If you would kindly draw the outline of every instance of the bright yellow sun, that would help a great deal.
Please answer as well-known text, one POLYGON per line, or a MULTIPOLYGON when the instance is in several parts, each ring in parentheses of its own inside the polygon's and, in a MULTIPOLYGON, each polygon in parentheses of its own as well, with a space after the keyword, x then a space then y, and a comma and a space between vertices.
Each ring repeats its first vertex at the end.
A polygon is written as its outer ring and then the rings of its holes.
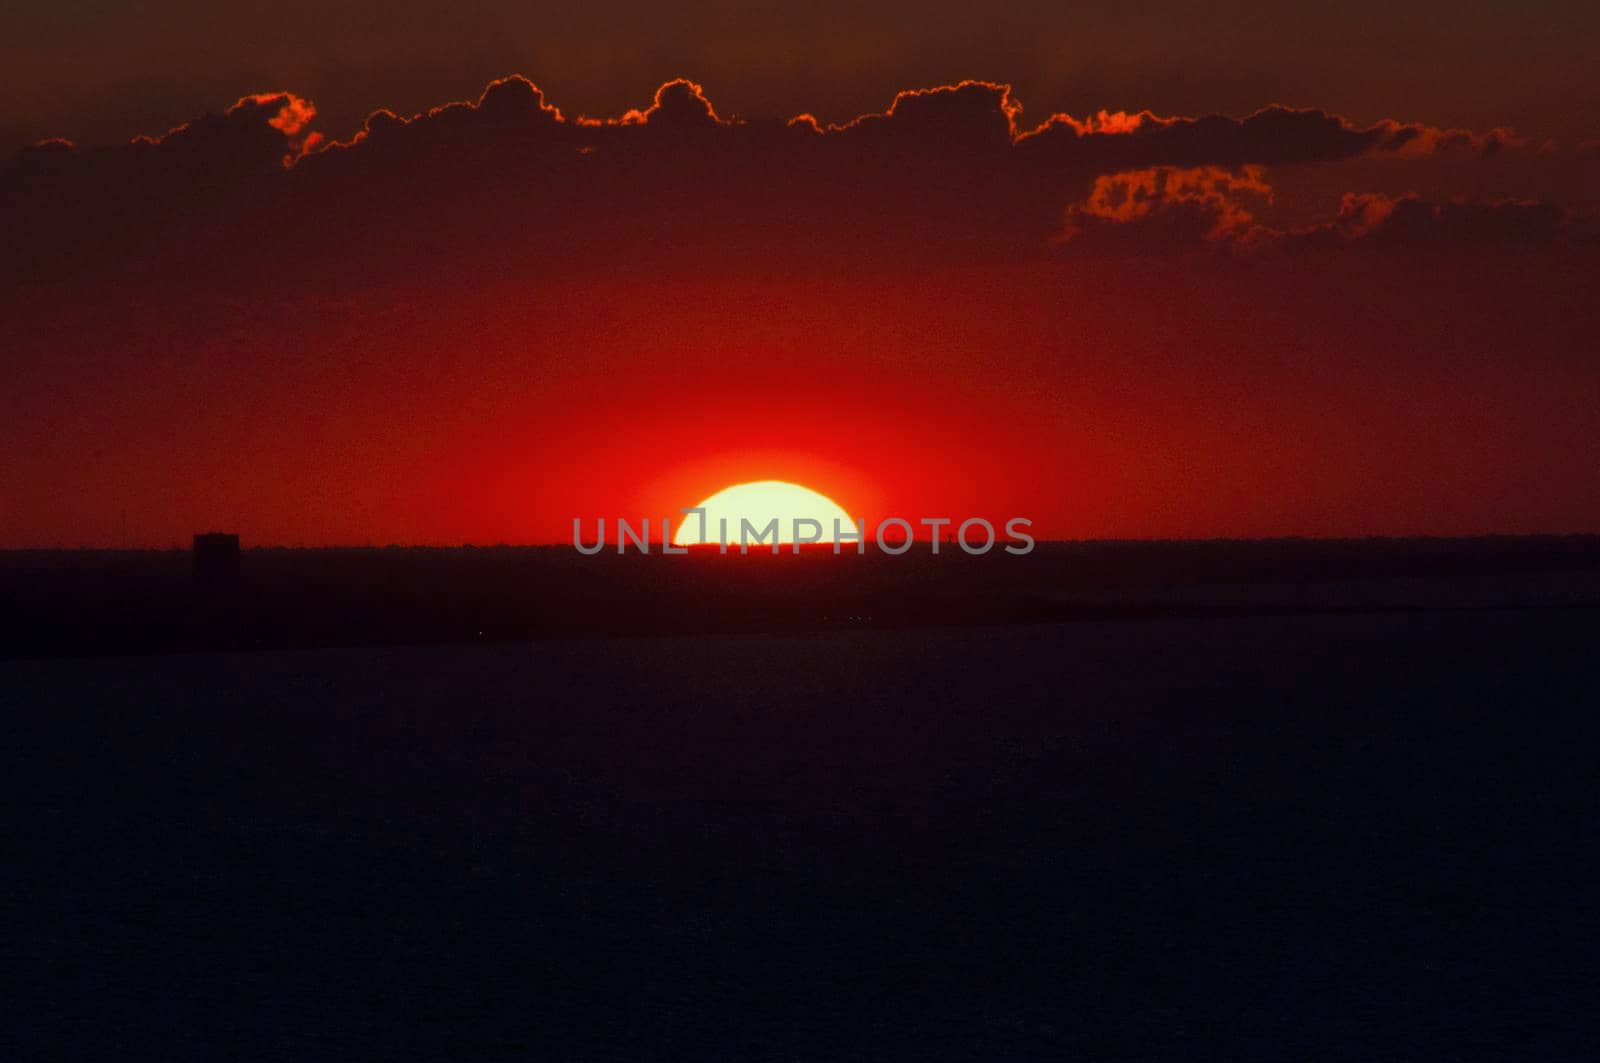
POLYGON ((800 520, 799 535, 802 541, 835 542, 834 520, 845 535, 856 535, 856 523, 844 509, 825 495, 797 484, 773 479, 736 484, 725 488, 698 503, 697 508, 704 510, 704 524, 693 512, 684 514, 673 540, 677 547, 725 541, 736 546, 741 542, 741 521, 747 521, 751 528, 745 538, 750 546, 771 544, 774 540, 764 532, 775 518, 777 543, 789 544, 796 541, 796 520, 800 520), (813 521, 821 528, 812 527, 807 521, 813 521), (725 526, 727 539, 721 538, 725 526))

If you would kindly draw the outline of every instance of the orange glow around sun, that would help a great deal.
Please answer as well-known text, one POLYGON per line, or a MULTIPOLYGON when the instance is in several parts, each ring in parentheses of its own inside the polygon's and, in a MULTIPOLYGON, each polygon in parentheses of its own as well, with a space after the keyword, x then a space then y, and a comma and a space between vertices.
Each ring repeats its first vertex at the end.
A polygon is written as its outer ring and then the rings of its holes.
POLYGON ((777 543, 788 544, 796 541, 796 521, 800 522, 800 537, 806 541, 832 543, 835 539, 835 520, 843 534, 855 535, 856 522, 844 508, 823 494, 798 484, 776 480, 764 480, 731 485, 698 502, 695 508, 704 510, 704 522, 693 512, 685 514, 674 536, 674 546, 689 546, 722 541, 738 544, 743 521, 751 526, 750 536, 760 534, 774 519, 777 523, 777 543))

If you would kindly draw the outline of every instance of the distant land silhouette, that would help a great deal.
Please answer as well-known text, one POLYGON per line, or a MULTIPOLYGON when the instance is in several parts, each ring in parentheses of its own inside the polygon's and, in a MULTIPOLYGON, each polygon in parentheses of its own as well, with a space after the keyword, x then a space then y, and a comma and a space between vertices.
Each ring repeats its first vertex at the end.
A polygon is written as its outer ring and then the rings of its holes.
POLYGON ((623 635, 672 635, 1053 622, 1125 618, 1527 607, 1600 608, 1600 536, 1310 540, 1105 541, 1041 543, 1033 555, 971 557, 947 546, 936 558, 921 548, 903 556, 833 554, 829 546, 740 557, 700 548, 686 556, 580 555, 569 547, 245 548, 232 535, 199 534, 191 551, 16 551, 0 553, 0 596, 10 604, 0 624, 0 655, 21 656, 497 641, 623 635))

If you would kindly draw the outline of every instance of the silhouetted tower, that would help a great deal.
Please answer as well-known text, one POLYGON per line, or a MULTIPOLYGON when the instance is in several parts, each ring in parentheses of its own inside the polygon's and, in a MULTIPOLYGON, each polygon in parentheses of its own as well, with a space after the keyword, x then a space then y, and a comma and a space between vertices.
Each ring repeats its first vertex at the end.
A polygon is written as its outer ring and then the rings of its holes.
POLYGON ((196 586, 204 591, 234 592, 239 586, 241 557, 240 540, 238 534, 218 533, 204 533, 193 536, 193 563, 196 586))

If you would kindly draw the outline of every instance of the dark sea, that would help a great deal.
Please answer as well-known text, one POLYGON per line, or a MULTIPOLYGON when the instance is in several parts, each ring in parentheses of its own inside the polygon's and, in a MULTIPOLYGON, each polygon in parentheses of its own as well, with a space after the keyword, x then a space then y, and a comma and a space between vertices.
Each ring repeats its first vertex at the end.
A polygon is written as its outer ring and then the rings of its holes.
POLYGON ((1030 1060, 1035 1059, 1580 1059, 1595 1055, 1600 915, 1596 613, 1587 609, 1507 608, 766 635, 733 635, 0 662, 0 744, 4 799, 0 932, 7 973, 0 1055, 10 1059, 1030 1060))

